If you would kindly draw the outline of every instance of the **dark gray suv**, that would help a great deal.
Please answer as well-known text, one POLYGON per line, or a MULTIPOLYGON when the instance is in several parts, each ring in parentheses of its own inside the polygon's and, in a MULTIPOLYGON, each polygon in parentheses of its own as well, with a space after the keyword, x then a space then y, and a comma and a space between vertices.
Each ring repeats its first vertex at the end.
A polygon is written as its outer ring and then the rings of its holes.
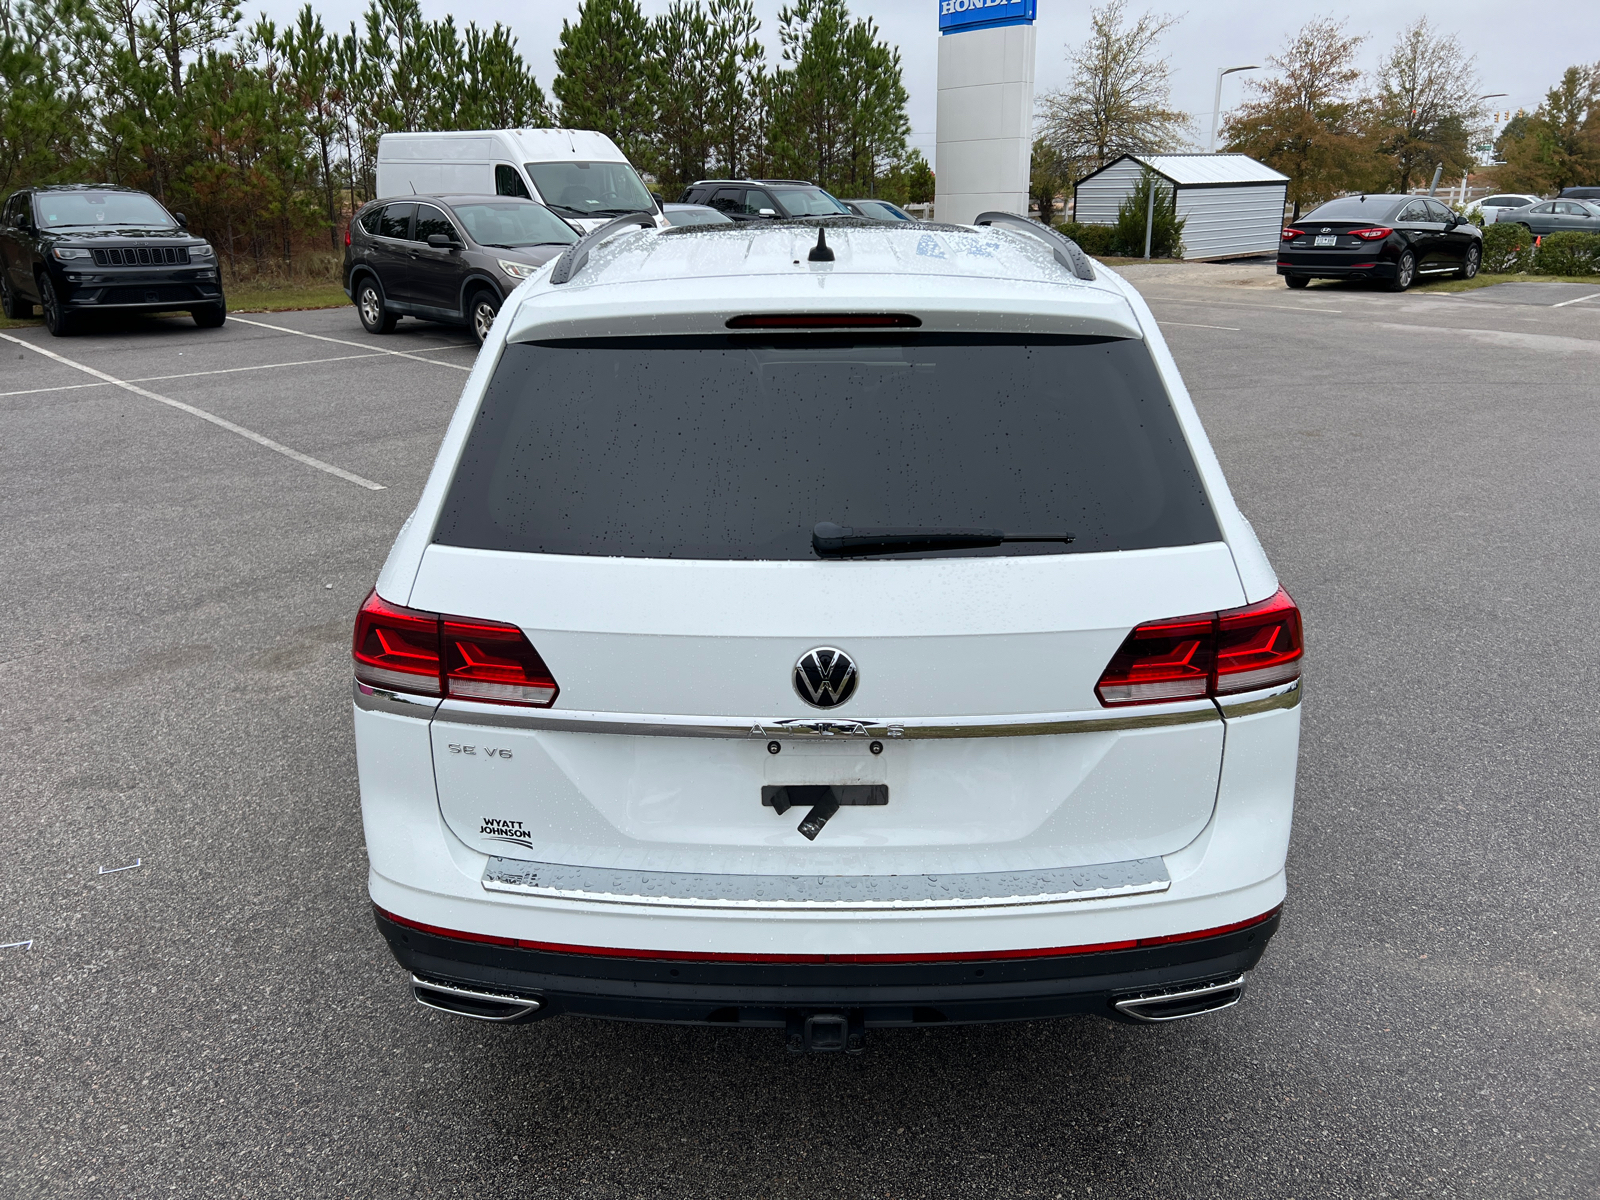
POLYGON ((579 232, 543 204, 524 198, 482 195, 419 195, 371 202, 359 211, 347 230, 344 270, 344 288, 355 304, 364 327, 371 333, 390 333, 401 315, 469 327, 480 344, 484 340, 504 299, 515 286, 580 238, 579 232))

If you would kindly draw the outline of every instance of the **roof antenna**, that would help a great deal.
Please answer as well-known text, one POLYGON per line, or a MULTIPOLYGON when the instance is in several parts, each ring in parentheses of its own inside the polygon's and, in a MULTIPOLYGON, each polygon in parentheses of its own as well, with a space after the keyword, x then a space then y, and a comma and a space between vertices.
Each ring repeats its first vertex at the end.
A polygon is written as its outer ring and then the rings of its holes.
POLYGON ((815 262, 832 262, 835 258, 834 251, 826 244, 825 233, 825 227, 818 225, 818 242, 810 251, 808 255, 808 261, 815 262))
POLYGON ((411 189, 411 194, 415 195, 417 194, 414 183, 409 181, 408 182, 411 189))

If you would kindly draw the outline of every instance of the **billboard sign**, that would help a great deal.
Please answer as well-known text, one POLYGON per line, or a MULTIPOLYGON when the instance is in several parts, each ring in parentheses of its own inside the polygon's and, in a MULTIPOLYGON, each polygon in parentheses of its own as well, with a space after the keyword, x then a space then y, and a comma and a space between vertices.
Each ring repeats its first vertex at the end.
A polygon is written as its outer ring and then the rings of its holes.
POLYGON ((1008 25, 1031 24, 1035 21, 1037 0, 939 0, 939 28, 942 35, 962 32, 974 29, 1008 25))

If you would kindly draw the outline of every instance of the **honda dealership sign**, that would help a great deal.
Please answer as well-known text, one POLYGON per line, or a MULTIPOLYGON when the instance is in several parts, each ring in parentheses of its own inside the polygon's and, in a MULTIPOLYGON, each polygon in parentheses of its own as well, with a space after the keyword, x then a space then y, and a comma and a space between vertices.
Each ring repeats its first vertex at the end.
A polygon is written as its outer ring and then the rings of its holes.
POLYGON ((937 220, 965 224, 987 209, 1026 215, 1032 138, 1036 0, 939 0, 939 28, 935 215, 937 220))
POLYGON ((942 34, 1003 25, 1033 24, 1036 12, 1036 0, 939 0, 939 27, 942 34))

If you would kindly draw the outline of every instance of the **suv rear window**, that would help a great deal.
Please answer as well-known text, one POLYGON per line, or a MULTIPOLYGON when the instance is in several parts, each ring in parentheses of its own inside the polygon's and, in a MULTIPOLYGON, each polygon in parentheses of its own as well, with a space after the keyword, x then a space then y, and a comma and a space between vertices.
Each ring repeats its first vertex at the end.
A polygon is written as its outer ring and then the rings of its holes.
POLYGON ((506 346, 481 405, 434 532, 440 544, 496 550, 583 555, 707 559, 812 560, 811 532, 819 521, 864 527, 970 527, 1071 532, 1074 543, 1016 543, 940 555, 988 555, 1128 550, 1219 541, 1218 527, 1188 447, 1145 343, 1140 340, 1010 335, 828 335, 599 338, 506 346))

